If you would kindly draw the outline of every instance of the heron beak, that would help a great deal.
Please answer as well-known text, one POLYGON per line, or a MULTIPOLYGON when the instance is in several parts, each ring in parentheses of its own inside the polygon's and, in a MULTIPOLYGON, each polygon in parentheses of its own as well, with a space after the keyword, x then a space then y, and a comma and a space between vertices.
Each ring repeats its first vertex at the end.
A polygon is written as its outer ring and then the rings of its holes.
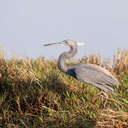
POLYGON ((56 45, 60 46, 64 46, 66 44, 63 42, 60 42, 56 43, 44 44, 44 46, 52 46, 56 45))

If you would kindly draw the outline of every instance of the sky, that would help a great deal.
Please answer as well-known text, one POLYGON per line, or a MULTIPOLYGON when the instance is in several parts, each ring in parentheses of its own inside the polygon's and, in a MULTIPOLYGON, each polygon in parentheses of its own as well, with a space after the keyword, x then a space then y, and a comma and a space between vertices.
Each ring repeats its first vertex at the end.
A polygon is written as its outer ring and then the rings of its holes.
POLYGON ((69 50, 65 47, 43 47, 43 44, 48 43, 53 43, 65 40, 66 39, 71 39, 77 41, 85 41, 86 45, 78 48, 78 53, 77 57, 80 58, 81 56, 93 54, 98 53, 102 54, 103 57, 112 57, 115 52, 116 54, 117 48, 126 49, 128 48, 128 0, 19 0, 21 1, 15 0, 0 0, 0 46, 3 46, 9 54, 17 57, 20 56, 25 56, 34 58, 38 57, 43 56, 48 59, 57 58, 61 52, 69 50))

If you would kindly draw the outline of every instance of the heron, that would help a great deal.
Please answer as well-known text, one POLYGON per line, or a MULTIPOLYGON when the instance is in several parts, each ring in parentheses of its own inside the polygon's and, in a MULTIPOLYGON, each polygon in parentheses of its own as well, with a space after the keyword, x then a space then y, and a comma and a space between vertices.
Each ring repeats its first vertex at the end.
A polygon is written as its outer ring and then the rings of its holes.
MULTIPOLYGON (((94 64, 74 64, 70 66, 67 66, 66 64, 66 60, 69 59, 70 59, 76 55, 78 46, 80 45, 84 45, 85 43, 82 42, 82 43, 71 40, 66 40, 56 43, 45 44, 44 46, 55 46, 53 45, 67 46, 71 49, 70 50, 66 52, 63 52, 59 57, 58 62, 58 66, 59 70, 66 74, 71 76, 80 81, 87 83, 96 87, 100 89, 101 91, 101 93, 97 95, 99 96, 100 94, 104 94, 106 97, 106 92, 114 93, 114 86, 119 86, 120 83, 119 82, 108 70, 98 65, 94 64)), ((96 97, 95 100, 97 99, 96 97)), ((106 105, 106 102, 105 103, 106 105)))

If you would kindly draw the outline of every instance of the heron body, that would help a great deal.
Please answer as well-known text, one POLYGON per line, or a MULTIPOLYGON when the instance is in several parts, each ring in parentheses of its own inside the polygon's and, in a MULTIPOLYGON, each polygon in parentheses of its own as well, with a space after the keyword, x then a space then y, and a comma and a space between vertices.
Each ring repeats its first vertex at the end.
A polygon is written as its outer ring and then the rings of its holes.
POLYGON ((76 42, 72 40, 66 40, 60 43, 49 44, 45 45, 45 46, 57 44, 65 45, 70 47, 70 50, 67 52, 62 53, 59 57, 58 62, 58 67, 62 72, 67 74, 75 78, 76 79, 81 81, 92 85, 106 92, 110 92, 113 93, 114 91, 113 87, 116 86, 120 85, 119 84, 118 80, 107 70, 97 65, 93 64, 76 64, 69 66, 66 65, 66 59, 69 59, 73 57, 77 52, 77 42, 76 42))

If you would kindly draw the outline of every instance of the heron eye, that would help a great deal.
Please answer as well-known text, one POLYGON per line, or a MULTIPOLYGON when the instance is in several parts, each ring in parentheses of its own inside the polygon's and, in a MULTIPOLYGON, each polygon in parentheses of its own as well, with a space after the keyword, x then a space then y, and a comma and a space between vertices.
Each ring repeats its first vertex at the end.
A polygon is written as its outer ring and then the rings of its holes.
POLYGON ((65 40, 61 42, 66 43, 68 42, 65 40))

